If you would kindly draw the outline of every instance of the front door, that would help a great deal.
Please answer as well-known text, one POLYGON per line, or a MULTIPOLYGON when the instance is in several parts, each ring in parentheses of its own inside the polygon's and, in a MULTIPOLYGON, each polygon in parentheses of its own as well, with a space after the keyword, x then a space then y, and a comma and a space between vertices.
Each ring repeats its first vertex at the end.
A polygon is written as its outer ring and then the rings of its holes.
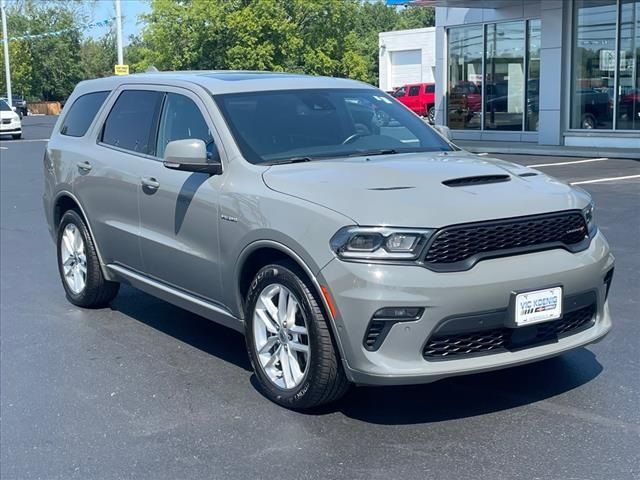
POLYGON ((190 92, 177 89, 166 93, 158 129, 156 152, 157 159, 146 163, 141 179, 140 202, 141 234, 141 249, 145 273, 156 279, 206 299, 215 300, 220 298, 218 231, 218 204, 220 187, 224 176, 211 176, 207 174, 177 171, 165 168, 161 160, 166 146, 170 141, 193 138, 204 140, 209 150, 214 147, 211 124, 202 102, 190 92))

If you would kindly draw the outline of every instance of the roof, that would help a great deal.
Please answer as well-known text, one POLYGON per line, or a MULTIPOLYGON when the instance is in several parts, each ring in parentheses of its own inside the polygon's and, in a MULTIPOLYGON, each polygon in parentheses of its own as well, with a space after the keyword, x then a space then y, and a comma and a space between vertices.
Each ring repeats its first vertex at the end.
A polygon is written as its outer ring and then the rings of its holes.
POLYGON ((102 89, 113 89, 123 84, 171 84, 190 83, 202 86, 213 94, 274 90, 317 88, 375 88, 370 85, 358 81, 345 79, 279 72, 229 71, 176 71, 172 72, 159 72, 136 74, 124 76, 114 76, 80 82, 76 90, 84 92, 102 89))

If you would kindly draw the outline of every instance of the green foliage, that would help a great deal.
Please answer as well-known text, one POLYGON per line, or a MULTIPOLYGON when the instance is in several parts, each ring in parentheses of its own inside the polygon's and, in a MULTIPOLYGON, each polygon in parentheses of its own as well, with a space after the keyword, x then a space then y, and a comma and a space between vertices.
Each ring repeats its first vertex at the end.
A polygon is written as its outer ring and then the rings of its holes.
MULTIPOLYGON (((151 0, 151 11, 141 19, 147 24, 140 36, 130 38, 124 54, 132 72, 143 72, 152 64, 161 70, 241 69, 300 72, 319 75, 348 77, 376 84, 378 80, 378 32, 434 25, 433 8, 417 7, 396 8, 387 6, 383 1, 357 0, 151 0)), ((79 27, 90 20, 85 7, 95 6, 95 2, 21 0, 7 6, 9 30, 11 37, 72 29, 60 35, 10 42, 13 91, 32 99, 65 100, 79 80, 111 75, 116 61, 115 35, 110 31, 100 39, 85 38, 79 27)), ((5 90, 4 70, 2 69, 0 92, 5 90)))
POLYGON ((97 40, 89 39, 84 40, 81 45, 80 53, 82 72, 82 77, 85 79, 98 78, 112 75, 114 71, 114 66, 117 62, 116 40, 113 31, 97 40))
POLYGON ((151 64, 162 70, 207 69, 239 69, 302 72, 319 75, 342 76, 377 84, 379 59, 378 32, 403 28, 416 28, 433 25, 433 9, 412 7, 397 9, 386 5, 383 1, 342 0, 152 0, 150 13, 144 17, 146 25, 141 38, 134 39, 127 51, 127 57, 133 71, 143 71, 151 64))
MULTIPOLYGON (((30 48, 26 41, 14 41, 9 44, 9 56, 12 66, 11 72, 12 82, 12 94, 16 95, 29 95, 31 91, 32 73, 32 61, 30 48)), ((0 75, 0 95, 6 94, 6 80, 4 66, 4 49, 0 47, 0 67, 2 71, 0 75)))

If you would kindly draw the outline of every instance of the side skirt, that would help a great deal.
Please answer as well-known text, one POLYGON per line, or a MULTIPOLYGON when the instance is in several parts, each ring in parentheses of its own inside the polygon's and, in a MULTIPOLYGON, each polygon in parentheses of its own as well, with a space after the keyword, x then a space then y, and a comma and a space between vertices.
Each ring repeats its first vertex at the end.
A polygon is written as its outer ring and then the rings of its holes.
POLYGON ((240 319, 234 316, 227 310, 223 307, 207 301, 147 277, 120 265, 108 264, 107 268, 117 281, 129 284, 143 291, 191 312, 235 330, 244 334, 244 322, 240 319))

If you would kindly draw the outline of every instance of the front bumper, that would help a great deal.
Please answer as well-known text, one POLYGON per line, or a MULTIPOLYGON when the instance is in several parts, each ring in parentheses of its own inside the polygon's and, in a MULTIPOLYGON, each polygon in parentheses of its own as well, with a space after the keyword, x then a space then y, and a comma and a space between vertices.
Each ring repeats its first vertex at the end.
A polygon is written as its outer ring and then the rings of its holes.
POLYGON ((13 122, 8 124, 0 123, 0 135, 3 135, 18 134, 22 133, 22 127, 20 122, 13 122))
POLYGON ((322 269, 318 280, 328 288, 337 310, 334 322, 345 369, 350 380, 359 384, 381 385, 427 383, 447 377, 508 367, 544 359, 599 340, 607 334, 611 327, 604 277, 613 266, 614 260, 604 236, 598 231, 587 250, 575 254, 559 249, 481 261, 470 270, 461 272, 438 273, 419 266, 380 265, 345 262, 335 259, 322 269), (539 289, 551 285, 562 285, 564 298, 592 291, 597 302, 593 326, 562 337, 557 340, 512 351, 501 351, 478 356, 460 356, 434 361, 423 356, 425 342, 444 319, 476 313, 508 309, 513 292, 539 289), (416 321, 394 323, 384 341, 376 351, 367 351, 362 342, 371 318, 379 308, 394 307, 425 307, 425 313, 416 321))

